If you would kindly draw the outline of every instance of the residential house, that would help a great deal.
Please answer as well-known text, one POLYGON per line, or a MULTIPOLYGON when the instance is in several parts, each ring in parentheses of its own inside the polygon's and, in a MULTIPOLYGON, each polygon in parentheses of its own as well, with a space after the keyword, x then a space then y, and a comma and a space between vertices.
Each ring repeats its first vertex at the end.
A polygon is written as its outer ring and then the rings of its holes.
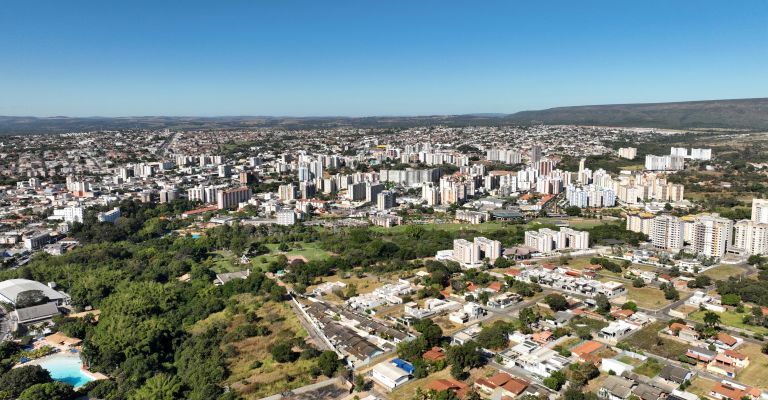
POLYGON ((709 350, 704 348, 698 347, 693 347, 688 349, 686 356, 703 363, 709 363, 714 360, 717 355, 717 352, 709 350))
POLYGON ((679 385, 686 381, 690 382, 694 375, 694 373, 687 369, 670 364, 666 364, 657 377, 664 381, 675 384, 679 385))
POLYGON ((503 396, 513 398, 524 392, 528 388, 529 383, 521 379, 512 376, 504 372, 500 372, 488 378, 480 378, 475 381, 474 387, 480 392, 490 396, 493 398, 503 398, 503 396))
POLYGON ((426 390, 435 390, 436 392, 451 391, 460 399, 464 397, 469 391, 468 385, 462 382, 453 379, 447 378, 449 379, 439 379, 429 382, 426 386, 426 390))
POLYGON ((715 385, 709 393, 710 397, 720 400, 738 400, 747 399, 756 400, 761 397, 762 393, 759 389, 746 386, 735 382, 724 380, 715 385))
POLYGON ((613 375, 609 375, 605 380, 598 392, 598 397, 607 400, 626 400, 632 395, 632 391, 636 384, 635 382, 620 376, 613 375))

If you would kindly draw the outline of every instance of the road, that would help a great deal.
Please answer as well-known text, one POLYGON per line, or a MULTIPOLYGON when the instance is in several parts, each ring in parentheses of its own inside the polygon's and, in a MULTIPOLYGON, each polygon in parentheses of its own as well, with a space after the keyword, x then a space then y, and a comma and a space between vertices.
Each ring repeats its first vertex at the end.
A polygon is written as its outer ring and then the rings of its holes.
POLYGON ((325 350, 338 351, 331 345, 330 345, 325 337, 312 322, 307 319, 304 312, 300 307, 293 296, 290 303, 293 310, 315 345, 321 350, 325 350))

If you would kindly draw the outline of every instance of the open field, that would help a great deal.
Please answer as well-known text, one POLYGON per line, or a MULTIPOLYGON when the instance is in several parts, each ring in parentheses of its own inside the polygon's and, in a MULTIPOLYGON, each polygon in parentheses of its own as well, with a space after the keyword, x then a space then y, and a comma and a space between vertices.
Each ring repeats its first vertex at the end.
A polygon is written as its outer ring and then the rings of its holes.
POLYGON ((658 332, 665 328, 666 324, 663 322, 656 322, 646 326, 622 341, 631 347, 652 353, 667 358, 675 359, 681 354, 685 354, 688 348, 685 344, 665 338, 659 337, 658 332))
POLYGON ((450 372, 450 368, 445 368, 424 378, 412 380, 391 392, 389 398, 394 399, 413 399, 418 388, 422 388, 422 391, 426 392, 425 386, 433 381, 440 379, 452 379, 450 372))
POLYGON ((697 395, 701 398, 708 398, 707 396, 716 383, 716 382, 701 377, 697 375, 692 379, 690 386, 686 390, 697 395))
POLYGON ((267 270, 266 269, 270 262, 274 261, 277 256, 282 254, 287 257, 296 256, 303 256, 309 261, 323 260, 329 258, 332 254, 320 248, 318 243, 297 242, 290 244, 290 248, 288 251, 284 252, 278 250, 279 244, 266 244, 266 247, 270 249, 270 253, 257 256, 250 259, 255 269, 267 270))
POLYGON ((578 229, 588 229, 600 225, 612 222, 614 221, 595 219, 591 219, 576 217, 570 218, 541 218, 536 220, 537 222, 545 224, 554 224, 559 222, 563 222, 567 223, 571 228, 578 229))
MULTIPOLYGON (((743 316, 748 315, 748 313, 738 313, 730 311, 726 311, 725 313, 717 313, 721 319, 721 325, 724 325, 747 330, 759 334, 768 334, 768 328, 761 326, 754 326, 743 324, 743 316)), ((706 311, 696 311, 688 315, 688 319, 698 322, 703 322, 703 317, 706 311)))
POLYGON ((706 271, 702 273, 708 276, 714 280, 724 280, 731 276, 736 276, 740 275, 745 272, 745 270, 735 265, 721 264, 706 271))
POLYGON ((750 363, 748 367, 738 373, 736 379, 741 382, 751 386, 755 386, 764 389, 768 388, 768 382, 766 382, 766 372, 768 369, 768 356, 762 353, 759 345, 752 343, 745 343, 736 350, 750 357, 750 363))
POLYGON ((670 300, 665 299, 663 292, 657 288, 648 286, 640 288, 636 288, 629 284, 626 287, 628 292, 627 299, 636 303, 639 307, 653 310, 658 309, 671 304, 670 300))
POLYGON ((663 365, 656 360, 652 358, 648 358, 644 363, 636 367, 633 371, 638 374, 646 376, 652 378, 658 375, 663 367, 663 365))

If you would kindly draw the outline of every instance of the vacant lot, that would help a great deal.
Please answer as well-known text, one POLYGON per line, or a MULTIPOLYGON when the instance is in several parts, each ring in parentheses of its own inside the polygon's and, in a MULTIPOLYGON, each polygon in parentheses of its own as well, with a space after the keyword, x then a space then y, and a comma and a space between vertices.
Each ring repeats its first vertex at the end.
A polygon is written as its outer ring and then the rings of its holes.
POLYGON ((691 385, 686 390, 697 395, 701 398, 709 398, 708 395, 716 383, 714 381, 700 377, 701 376, 696 375, 691 382, 691 385))
POLYGON ((768 356, 762 353, 759 345, 751 343, 746 343, 736 350, 750 357, 750 365, 746 368, 737 374, 737 380, 748 385, 764 388, 768 385, 766 382, 766 373, 768 366, 768 356))
POLYGON ((633 371, 638 374, 646 376, 652 378, 658 375, 663 367, 663 365, 656 360, 652 358, 648 358, 644 363, 636 367, 633 371))
POLYGON ((679 355, 686 353, 688 346, 682 343, 668 339, 662 338, 657 333, 666 327, 665 322, 658 322, 647 325, 621 342, 633 348, 649 352, 666 358, 677 359, 679 355))
POLYGON ((640 288, 635 288, 630 284, 626 285, 628 292, 627 299, 634 302, 640 307, 653 310, 661 308, 671 303, 671 300, 666 300, 662 291, 657 288, 648 286, 640 288))

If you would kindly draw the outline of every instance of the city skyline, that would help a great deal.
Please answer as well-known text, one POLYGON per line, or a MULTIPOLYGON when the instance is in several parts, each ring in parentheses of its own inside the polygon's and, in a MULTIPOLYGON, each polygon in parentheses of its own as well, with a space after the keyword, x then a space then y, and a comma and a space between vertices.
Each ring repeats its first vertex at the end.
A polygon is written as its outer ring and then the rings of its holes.
POLYGON ((0 64, 0 115, 60 116, 137 116, 144 115, 201 116, 265 115, 274 116, 392 116, 504 113, 564 106, 664 102, 765 97, 768 79, 761 69, 768 59, 766 49, 768 4, 759 1, 725 5, 715 2, 685 2, 632 5, 598 1, 585 5, 558 1, 544 5, 484 3, 482 7, 466 3, 390 3, 373 8, 347 1, 320 5, 302 2, 271 4, 236 2, 214 8, 202 2, 187 2, 182 10, 174 5, 143 2, 108 6, 87 2, 66 5, 53 2, 8 4, 0 22, 3 51, 0 64))

